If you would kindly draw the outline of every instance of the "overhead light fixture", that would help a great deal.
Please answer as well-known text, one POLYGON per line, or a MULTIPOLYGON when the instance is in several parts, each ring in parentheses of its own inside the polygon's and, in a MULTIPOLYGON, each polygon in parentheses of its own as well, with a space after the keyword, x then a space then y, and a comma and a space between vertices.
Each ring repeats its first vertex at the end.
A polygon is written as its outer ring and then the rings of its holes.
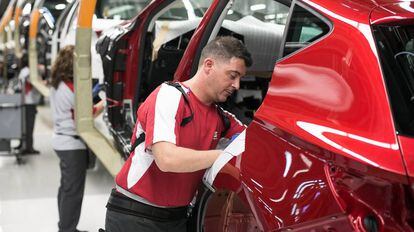
POLYGON ((23 9, 22 12, 23 15, 27 15, 30 14, 31 10, 31 4, 26 4, 23 9))
POLYGON ((55 4, 55 9, 58 10, 62 10, 66 8, 66 4, 57 4, 56 6, 55 4))
POLYGON ((250 9, 253 11, 256 11, 265 9, 266 7, 266 5, 264 4, 256 4, 251 6, 250 5, 250 9))
POLYGON ((226 14, 230 15, 234 13, 234 11, 232 10, 228 10, 228 13, 226 14))

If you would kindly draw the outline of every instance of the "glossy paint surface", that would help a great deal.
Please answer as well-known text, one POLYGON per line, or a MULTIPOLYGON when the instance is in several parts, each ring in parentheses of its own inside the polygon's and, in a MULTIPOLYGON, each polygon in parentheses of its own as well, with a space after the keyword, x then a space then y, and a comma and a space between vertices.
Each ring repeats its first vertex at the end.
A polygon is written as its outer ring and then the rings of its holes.
POLYGON ((393 23, 398 22, 396 23, 401 24, 401 21, 408 24, 412 24, 413 15, 414 9, 414 3, 410 1, 402 1, 398 3, 396 3, 390 4, 390 3, 382 5, 378 7, 372 12, 371 17, 372 24, 382 24, 393 23))
MULTIPOLYGON (((328 182, 328 178, 323 171, 327 164, 322 160, 283 138, 281 134, 277 135, 274 131, 263 130, 262 125, 253 122, 249 127, 248 133, 246 139, 246 150, 240 162, 240 178, 242 191, 253 207, 253 211, 260 220, 265 231, 270 231, 274 229, 288 227, 311 220, 315 218, 322 218, 331 215, 339 215, 343 213, 342 209, 338 205, 333 203, 335 200, 331 193, 328 182)), ((276 133, 283 133, 281 130, 276 133)))
MULTIPOLYGON (((325 230, 338 231, 366 231, 362 222, 369 216, 375 219, 381 231, 412 231, 407 222, 407 216, 414 213, 407 208, 405 189, 408 181, 401 153, 401 147, 408 155, 414 148, 411 142, 404 139, 397 139, 370 25, 370 14, 379 2, 371 1, 342 1, 302 0, 304 4, 321 14, 332 23, 333 29, 325 38, 280 60, 276 65, 266 97, 247 130, 246 149, 244 153, 231 161, 220 173, 215 182, 216 187, 223 187, 235 191, 250 207, 261 230, 268 231, 283 229, 293 229, 297 231, 325 230)), ((133 99, 136 92, 136 81, 139 77, 138 58, 142 48, 140 42, 144 32, 144 23, 150 15, 163 1, 153 1, 137 18, 135 28, 124 37, 128 40, 126 70, 125 75, 117 77, 125 83, 124 99, 133 99)), ((189 78, 194 57, 207 30, 208 24, 218 8, 219 0, 213 2, 191 40, 175 75, 175 80, 183 81, 189 78)), ((393 1, 380 1, 381 4, 396 3, 393 1)), ((413 160, 405 159, 406 163, 411 164, 413 160)))
POLYGON ((269 90, 262 106, 257 113, 256 117, 326 149, 342 155, 347 158, 358 161, 362 164, 375 167, 389 171, 398 175, 406 175, 400 155, 391 113, 374 43, 369 24, 368 11, 365 17, 345 18, 348 8, 334 12, 329 9, 330 5, 315 5, 334 25, 333 31, 324 39, 284 59, 276 65, 269 90))
MULTIPOLYGON (((334 231, 367 231, 363 221, 372 219, 378 227, 379 231, 413 231, 407 221, 411 220, 409 215, 413 213, 412 208, 406 200, 410 196, 405 191, 408 185, 406 172, 394 126, 386 90, 370 25, 370 13, 376 6, 375 2, 347 1, 311 1, 303 0, 305 4, 328 19, 333 25, 332 31, 322 39, 282 59, 276 64, 271 82, 265 99, 247 130, 246 149, 244 153, 224 168, 215 181, 217 187, 227 187, 237 192, 246 199, 263 231, 272 231, 282 229, 334 231)), ((410 152, 414 148, 411 143, 407 148, 410 152)))

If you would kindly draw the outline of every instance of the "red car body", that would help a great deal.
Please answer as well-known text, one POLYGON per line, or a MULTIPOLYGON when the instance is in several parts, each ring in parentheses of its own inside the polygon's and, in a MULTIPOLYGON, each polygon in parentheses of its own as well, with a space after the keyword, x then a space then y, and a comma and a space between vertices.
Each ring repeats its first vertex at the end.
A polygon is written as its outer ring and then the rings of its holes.
MULTIPOLYGON (((388 70, 395 70, 385 65, 384 41, 379 39, 381 33, 404 27, 410 28, 414 21, 414 3, 409 1, 386 0, 380 1, 296 0, 284 1, 290 8, 280 49, 265 96, 246 130, 245 151, 231 160, 218 174, 214 181, 215 188, 223 188, 233 191, 231 200, 228 194, 220 206, 203 198, 197 215, 197 230, 218 231, 217 227, 227 231, 414 231, 414 140, 411 132, 403 128, 405 124, 401 123, 398 105, 393 94, 393 81, 386 77, 388 70), (314 40, 299 44, 291 43, 289 39, 294 38, 294 23, 301 23, 301 17, 307 15, 316 16, 309 25, 325 24, 322 28, 323 33, 314 40), (241 210, 234 199, 236 194, 248 208, 241 210)), ((110 74, 108 96, 113 107, 126 108, 121 102, 129 99, 132 103, 132 112, 136 112, 139 102, 143 100, 141 81, 145 56, 144 48, 147 20, 157 8, 163 7, 168 1, 154 1, 134 21, 128 29, 112 40, 122 45, 121 49, 113 50, 114 57, 122 57, 125 67, 119 71, 107 70, 105 75, 110 74), (121 82, 124 87, 116 99, 111 89, 116 82, 121 82)), ((173 79, 184 82, 194 73, 201 50, 210 38, 228 1, 214 0, 190 39, 173 79)), ((115 138, 126 131, 122 116, 109 112, 109 118, 115 138), (122 131, 116 133, 116 126, 122 131)))

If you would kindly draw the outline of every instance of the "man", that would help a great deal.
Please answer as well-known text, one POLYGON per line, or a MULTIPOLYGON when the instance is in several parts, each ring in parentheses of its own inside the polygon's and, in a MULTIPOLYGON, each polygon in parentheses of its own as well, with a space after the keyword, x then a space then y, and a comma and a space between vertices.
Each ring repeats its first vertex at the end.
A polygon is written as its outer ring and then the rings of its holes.
POLYGON ((215 103, 225 101, 235 91, 239 89, 240 78, 246 74, 246 67, 251 65, 251 57, 244 45, 238 40, 232 37, 219 37, 207 44, 202 52, 197 72, 190 80, 173 85, 165 83, 158 87, 145 101, 138 110, 137 123, 134 130, 132 142, 137 145, 116 178, 116 189, 112 193, 107 205, 106 226, 106 232, 151 231, 186 231, 187 209, 201 181, 205 169, 210 167, 222 152, 215 149, 221 137, 229 138, 246 128, 232 115, 219 108, 215 103))

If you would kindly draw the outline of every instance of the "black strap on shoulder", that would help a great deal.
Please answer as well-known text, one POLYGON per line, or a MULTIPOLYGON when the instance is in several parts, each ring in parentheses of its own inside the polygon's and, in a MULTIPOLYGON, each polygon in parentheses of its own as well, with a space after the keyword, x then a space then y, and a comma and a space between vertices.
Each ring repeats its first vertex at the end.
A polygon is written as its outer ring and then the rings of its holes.
POLYGON ((136 139, 131 148, 131 151, 130 152, 134 151, 136 147, 140 144, 145 141, 145 134, 143 131, 137 139, 136 139))
POLYGON ((221 134, 221 137, 224 137, 229 129, 230 127, 230 120, 229 118, 224 111, 219 105, 216 105, 217 110, 223 122, 224 128, 224 129, 221 134))
MULTIPOLYGON (((187 93, 184 90, 181 85, 177 82, 164 82, 167 84, 174 87, 179 91, 180 91, 184 98, 185 103, 190 106, 191 114, 190 116, 183 118, 180 124, 180 126, 184 126, 186 125, 193 120, 194 114, 192 108, 191 108, 187 93)), ((145 141, 145 134, 144 132, 140 134, 140 136, 136 139, 131 148, 131 152, 135 150, 136 147, 140 144, 145 141)))
POLYGON ((183 126, 184 126, 189 123, 193 119, 194 115, 193 111, 190 104, 189 99, 187 94, 182 87, 178 82, 164 82, 167 84, 174 87, 179 91, 181 92, 184 98, 185 103, 190 107, 191 115, 187 117, 183 118, 180 125, 183 126))
MULTIPOLYGON (((187 117, 183 118, 180 124, 182 127, 186 125, 193 120, 194 116, 194 113, 191 107, 189 99, 187 94, 182 87, 178 82, 164 82, 167 84, 174 87, 181 92, 184 98, 185 103, 189 105, 191 111, 191 115, 187 117)), ((216 105, 217 110, 223 122, 224 128, 224 129, 221 134, 221 138, 225 136, 230 127, 230 120, 224 111, 220 106, 216 105)), ((135 150, 136 147, 140 144, 145 141, 145 134, 144 132, 140 134, 140 135, 135 141, 131 148, 131 152, 135 150)))

